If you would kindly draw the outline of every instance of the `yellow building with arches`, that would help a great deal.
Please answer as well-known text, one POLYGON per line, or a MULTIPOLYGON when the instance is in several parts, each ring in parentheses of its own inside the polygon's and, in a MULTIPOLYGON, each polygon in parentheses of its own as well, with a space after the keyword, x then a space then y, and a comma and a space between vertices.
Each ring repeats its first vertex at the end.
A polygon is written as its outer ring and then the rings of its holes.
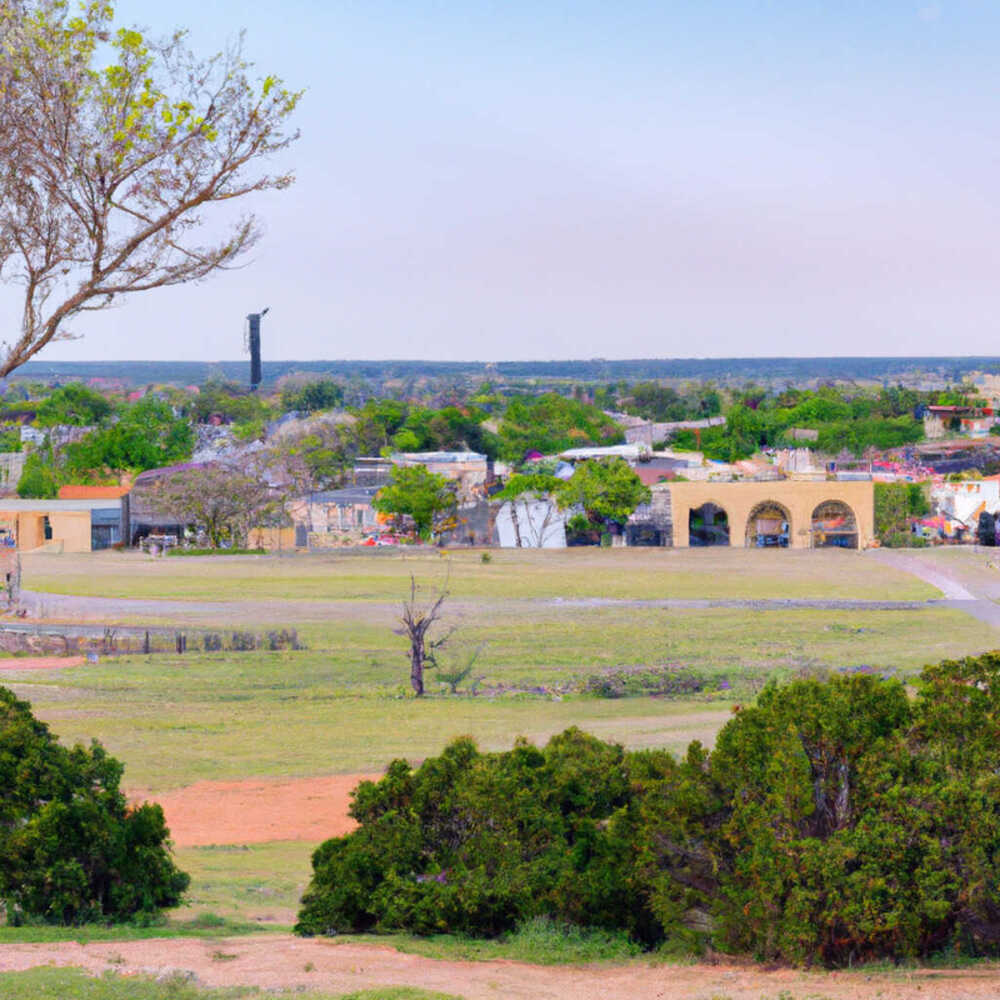
POLYGON ((676 482, 663 487, 670 491, 673 546, 728 545, 735 547, 785 547, 797 549, 828 547, 855 549, 869 547, 874 538, 873 483, 869 481, 822 481, 777 480, 745 482, 676 482))

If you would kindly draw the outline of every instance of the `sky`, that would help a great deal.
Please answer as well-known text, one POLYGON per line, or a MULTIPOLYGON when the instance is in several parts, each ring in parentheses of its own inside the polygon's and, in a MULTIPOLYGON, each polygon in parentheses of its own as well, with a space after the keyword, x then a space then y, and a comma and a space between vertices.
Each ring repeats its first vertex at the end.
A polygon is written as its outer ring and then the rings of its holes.
POLYGON ((1000 5, 990 0, 829 0, 481 2, 290 0, 271 2, 118 0, 118 18, 160 34, 186 26, 193 49, 208 55, 244 28, 248 53, 260 69, 306 91, 295 120, 303 135, 277 165, 295 170, 296 185, 254 200, 266 234, 243 268, 191 286, 139 294, 127 304, 73 323, 79 340, 51 346, 39 359, 216 359, 239 358, 245 314, 270 306, 263 328, 264 359, 512 359, 769 356, 1000 354, 997 306, 1000 265, 1000 5))

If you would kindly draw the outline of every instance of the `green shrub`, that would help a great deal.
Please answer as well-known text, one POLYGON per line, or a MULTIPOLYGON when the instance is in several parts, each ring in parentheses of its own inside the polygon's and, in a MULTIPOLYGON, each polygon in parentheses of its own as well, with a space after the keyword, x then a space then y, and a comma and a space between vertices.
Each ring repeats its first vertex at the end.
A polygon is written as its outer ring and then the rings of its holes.
POLYGON ((1000 936, 1000 652, 926 668, 913 701, 900 682, 861 671, 824 680, 806 678, 768 688, 723 728, 711 753, 695 742, 681 761, 661 750, 630 753, 571 729, 540 750, 521 740, 507 753, 481 754, 469 740, 459 740, 416 770, 397 760, 380 782, 359 784, 352 808, 359 830, 320 846, 297 928, 302 933, 373 929, 497 936, 538 918, 623 933, 635 940, 688 954, 704 947, 766 959, 832 965, 927 956, 948 947, 969 955, 997 954, 1000 936))
POLYGON ((246 652, 255 650, 258 646, 257 638, 252 632, 237 631, 232 633, 231 644, 232 651, 246 652))
POLYGON ((267 632, 266 637, 266 644, 268 649, 274 651, 286 649, 293 650, 300 650, 305 648, 300 644, 296 629, 282 629, 267 632))
POLYGON ((129 920, 177 904, 188 884, 188 876, 175 867, 168 850, 168 833, 161 808, 153 803, 131 808, 119 788, 123 767, 95 742, 89 747, 61 747, 46 725, 34 719, 28 704, 0 686, 0 900, 11 924, 34 918, 48 923, 71 924, 102 920, 129 920))
POLYGON ((713 682, 689 668, 667 665, 658 667, 619 667, 588 676, 582 686, 582 692, 604 698, 613 698, 648 696, 687 696, 717 689, 722 685, 729 686, 722 677, 713 682))
POLYGON ((45 499, 52 499, 58 495, 59 479, 55 471, 51 460, 51 456, 47 459, 41 452, 33 451, 26 458, 22 473, 17 485, 18 496, 22 498, 45 499))
POLYGON ((874 521, 875 533, 884 546, 893 547, 917 545, 909 531, 909 519, 925 516, 929 511, 929 503, 924 486, 918 483, 892 482, 890 483, 874 483, 874 521))
POLYGON ((382 781, 359 784, 350 813, 361 825, 356 833, 326 842, 314 853, 314 878, 305 896, 297 927, 300 933, 379 929, 407 929, 419 934, 450 933, 491 936, 510 931, 532 917, 546 916, 582 926, 632 929, 630 892, 620 873, 627 845, 613 845, 605 828, 607 819, 628 801, 629 788, 624 751, 573 729, 553 738, 543 751, 520 740, 509 753, 481 754, 469 739, 458 740, 414 772, 405 761, 394 761, 382 781))

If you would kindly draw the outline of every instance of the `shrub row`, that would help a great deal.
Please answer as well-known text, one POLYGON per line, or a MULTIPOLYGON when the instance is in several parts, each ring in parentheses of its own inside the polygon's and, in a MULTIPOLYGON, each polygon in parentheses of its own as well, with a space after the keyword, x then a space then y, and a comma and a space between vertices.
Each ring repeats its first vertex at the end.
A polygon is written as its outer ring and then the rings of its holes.
POLYGON ((541 749, 520 740, 509 753, 481 753, 469 739, 460 739, 416 769, 397 759, 381 780, 358 785, 351 812, 360 825, 353 834, 327 841, 313 854, 314 874, 296 928, 305 934, 389 929, 495 936, 537 917, 626 932, 649 946, 664 942, 689 952, 710 948, 772 960, 838 965, 866 960, 923 956, 951 946, 975 954, 995 954, 1000 944, 1000 652, 926 668, 914 700, 899 681, 862 673, 767 687, 754 706, 735 712, 710 752, 695 741, 680 761, 663 751, 628 752, 571 728, 541 749))
MULTIPOLYGON (((296 629, 283 629, 266 632, 262 637, 252 632, 240 631, 232 632, 228 649, 235 652, 249 652, 257 649, 278 650, 302 650, 306 648, 300 643, 296 629)), ((225 639, 221 633, 207 632, 202 637, 204 651, 222 651, 225 647, 225 639)))

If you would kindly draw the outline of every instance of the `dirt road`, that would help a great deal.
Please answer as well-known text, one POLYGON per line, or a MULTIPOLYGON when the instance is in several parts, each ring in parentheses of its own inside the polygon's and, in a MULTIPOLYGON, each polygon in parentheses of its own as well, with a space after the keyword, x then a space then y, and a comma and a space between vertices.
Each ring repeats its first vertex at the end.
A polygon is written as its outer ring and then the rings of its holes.
POLYGON ((48 657, 16 657, 8 659, 0 659, 0 673, 12 673, 24 671, 53 670, 60 670, 82 665, 85 661, 84 656, 52 656, 48 657))
POLYGON ((413 986, 455 994, 470 1000, 605 1000, 622 997, 631 1000, 756 1000, 781 997, 794 1000, 988 1000, 1000 996, 1000 968, 995 966, 953 971, 926 970, 868 975, 861 973, 805 973, 792 970, 764 971, 740 966, 630 964, 618 966, 535 966, 511 962, 449 962, 405 954, 383 947, 314 939, 304 940, 288 935, 262 935, 229 939, 182 939, 115 942, 5 945, 0 951, 0 971, 15 971, 45 964, 81 967, 89 972, 157 975, 172 970, 194 974, 201 985, 217 987, 242 985, 291 991, 302 988, 340 993, 381 986, 413 986))

